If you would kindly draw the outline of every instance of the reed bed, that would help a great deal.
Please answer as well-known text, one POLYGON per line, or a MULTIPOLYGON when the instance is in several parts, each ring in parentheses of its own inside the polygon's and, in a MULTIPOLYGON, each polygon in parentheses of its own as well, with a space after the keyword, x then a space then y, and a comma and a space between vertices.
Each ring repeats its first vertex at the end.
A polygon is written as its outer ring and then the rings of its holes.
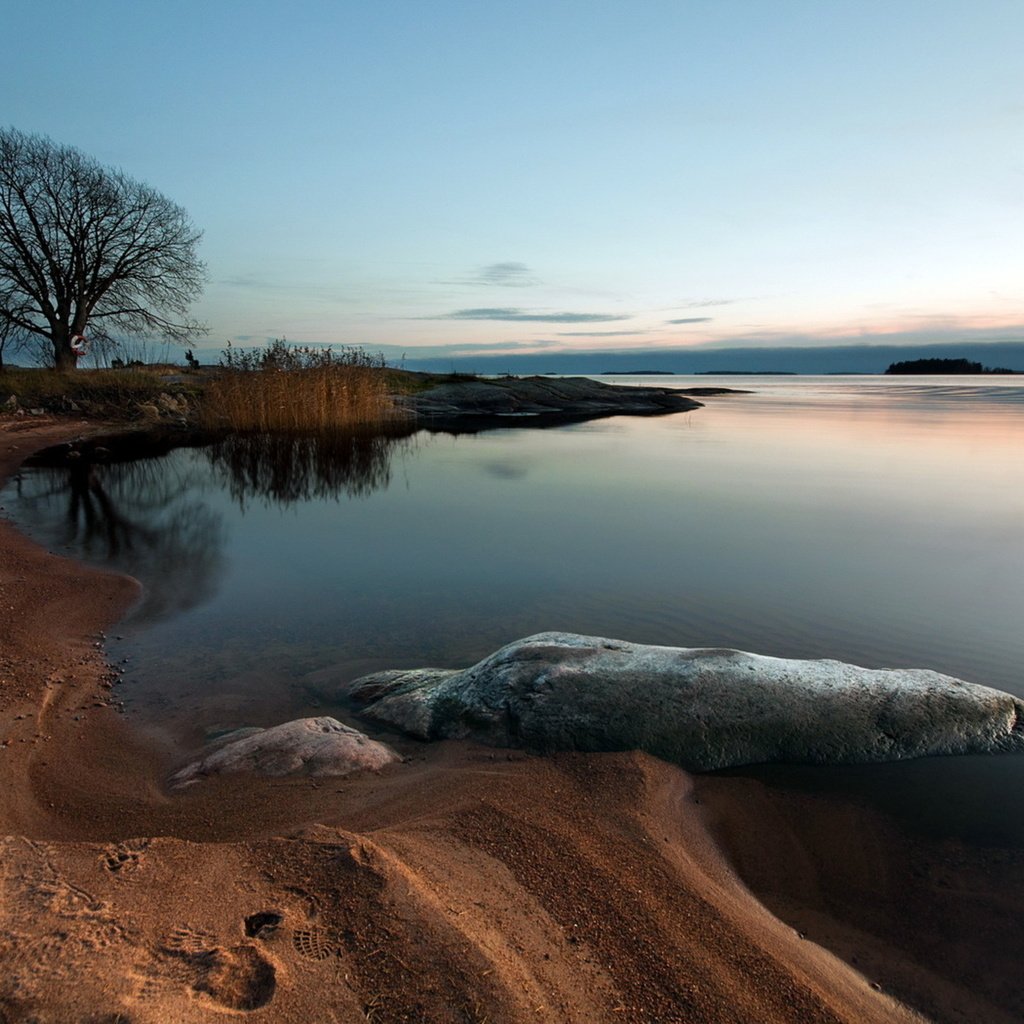
POLYGON ((400 415, 391 399, 383 358, 350 348, 336 350, 294 346, 278 339, 262 350, 242 351, 228 347, 221 358, 222 371, 205 385, 201 414, 202 426, 214 429, 269 432, 315 432, 373 425, 395 419, 400 415))

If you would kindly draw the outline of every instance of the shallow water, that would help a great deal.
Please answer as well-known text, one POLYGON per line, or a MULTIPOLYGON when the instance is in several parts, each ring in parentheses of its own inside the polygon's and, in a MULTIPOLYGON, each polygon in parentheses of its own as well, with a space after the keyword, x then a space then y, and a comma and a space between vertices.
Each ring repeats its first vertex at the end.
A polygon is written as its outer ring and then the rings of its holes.
POLYGON ((97 466, 76 482, 66 469, 27 468, 0 496, 13 519, 53 548, 131 572, 143 581, 146 596, 110 648, 129 667, 120 691, 134 720, 189 748, 212 732, 315 712, 334 713, 339 684, 380 666, 465 666, 518 636, 553 628, 680 646, 731 646, 782 656, 835 658, 869 666, 921 666, 1023 694, 1024 632, 1024 380, 1017 378, 700 378, 603 378, 647 385, 748 387, 757 393, 708 398, 702 410, 653 418, 613 418, 540 431, 519 425, 469 436, 431 435, 301 446, 269 442, 177 450, 159 459, 97 466))

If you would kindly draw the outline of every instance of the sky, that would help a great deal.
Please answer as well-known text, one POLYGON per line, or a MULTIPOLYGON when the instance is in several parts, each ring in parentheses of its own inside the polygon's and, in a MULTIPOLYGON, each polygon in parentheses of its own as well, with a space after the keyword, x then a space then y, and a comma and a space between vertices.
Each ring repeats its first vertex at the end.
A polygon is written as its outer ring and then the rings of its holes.
POLYGON ((944 343, 969 356, 973 344, 1024 341, 1024 7, 1018 0, 542 0, 279 0, 150 2, 7 0, 4 10, 5 57, 0 64, 0 122, 71 145, 146 182, 184 207, 201 230, 209 282, 193 312, 210 327, 199 354, 279 337, 298 343, 357 345, 399 360, 733 349, 944 343))

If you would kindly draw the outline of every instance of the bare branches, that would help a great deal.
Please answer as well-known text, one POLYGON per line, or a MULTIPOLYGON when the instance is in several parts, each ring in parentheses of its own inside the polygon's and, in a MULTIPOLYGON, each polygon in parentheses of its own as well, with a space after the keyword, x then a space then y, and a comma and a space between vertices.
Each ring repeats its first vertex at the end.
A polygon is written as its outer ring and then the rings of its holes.
POLYGON ((75 364, 69 341, 93 324, 95 333, 107 335, 112 331, 151 334, 182 341, 205 330, 187 315, 190 304, 201 294, 206 269, 196 252, 201 237, 185 210, 148 186, 101 165, 73 148, 60 146, 45 137, 0 128, 0 331, 5 338, 14 330, 43 336, 53 345, 55 365, 67 369, 75 364))

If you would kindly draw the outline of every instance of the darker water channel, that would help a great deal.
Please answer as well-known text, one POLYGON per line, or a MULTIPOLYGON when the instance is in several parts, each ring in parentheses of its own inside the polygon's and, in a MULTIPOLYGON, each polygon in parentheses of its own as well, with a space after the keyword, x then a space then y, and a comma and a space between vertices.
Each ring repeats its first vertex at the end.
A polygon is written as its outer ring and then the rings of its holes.
MULTIPOLYGON (((133 721, 185 753, 223 730, 318 713, 346 715, 338 688, 361 674, 385 667, 468 665, 517 637, 553 629, 679 646, 731 646, 785 657, 828 657, 873 667, 923 666, 1024 695, 1024 527, 1024 390, 950 386, 895 389, 831 380, 759 384, 759 394, 708 399, 703 410, 653 418, 613 418, 543 430, 517 426, 462 436, 429 433, 323 438, 232 437, 203 446, 150 451, 148 458, 124 458, 116 447, 96 458, 36 460, 6 486, 0 501, 19 526, 54 550, 129 573, 143 581, 144 597, 110 642, 110 656, 128 669, 118 690, 133 721)), ((987 842, 1024 843, 1024 758, 943 758, 892 767, 744 769, 772 785, 845 790, 929 831, 963 832, 987 842)))

